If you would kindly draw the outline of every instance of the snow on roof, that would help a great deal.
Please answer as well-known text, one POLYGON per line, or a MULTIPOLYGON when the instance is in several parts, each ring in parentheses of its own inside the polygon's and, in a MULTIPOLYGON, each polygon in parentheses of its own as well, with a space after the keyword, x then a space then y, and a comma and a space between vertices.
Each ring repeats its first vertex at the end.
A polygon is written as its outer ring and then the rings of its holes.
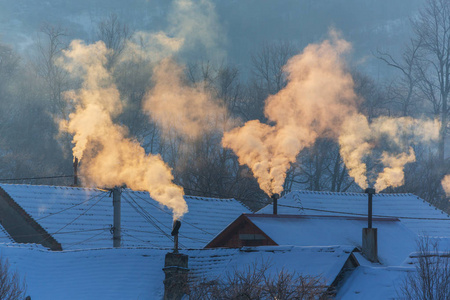
POLYGON ((2 257, 9 260, 11 270, 16 270, 21 278, 25 277, 27 285, 27 293, 33 300, 56 299, 162 299, 164 274, 162 270, 164 266, 164 256, 167 251, 155 249, 133 249, 119 248, 91 250, 63 251, 49 251, 43 247, 36 247, 15 244, 7 246, 1 245, 0 249, 2 257))
POLYGON ((404 278, 408 272, 414 272, 414 267, 380 267, 358 266, 343 283, 336 296, 336 299, 343 299, 347 300, 358 299, 396 299, 400 296, 397 294, 404 278))
MULTIPOLYGON (((384 194, 383 193, 373 195, 373 213, 374 217, 385 217, 398 218, 410 230, 419 235, 424 235, 444 237, 450 237, 450 216, 442 211, 434 207, 420 198, 412 194, 384 194)), ((355 216, 367 216, 367 194, 361 193, 345 193, 325 192, 303 191, 294 191, 279 199, 278 204, 278 214, 301 214, 355 216)), ((268 205, 257 213, 272 213, 272 205, 268 205)))
MULTIPOLYGON (((35 220, 62 245, 63 249, 71 249, 112 247, 112 236, 111 229, 113 221, 113 213, 112 196, 109 191, 90 188, 4 184, 0 184, 3 189, 35 220)), ((151 198, 147 192, 133 191, 125 188, 122 193, 121 215, 122 235, 122 247, 156 247, 169 248, 173 247, 173 239, 170 234, 172 230, 172 215, 169 209, 162 206, 151 198)), ((184 196, 190 210, 183 218, 179 238, 181 248, 200 248, 207 244, 216 234, 241 214, 250 212, 250 210, 234 199, 222 199, 188 196, 184 196)))
MULTIPOLYGON (((259 228, 263 231, 279 245, 317 246, 338 245, 351 245, 354 247, 361 247, 362 241, 362 228, 367 227, 367 220, 360 217, 322 216, 267 215, 257 214, 248 214, 247 217, 259 228)), ((388 265, 401 265, 411 252, 415 251, 416 245, 416 235, 395 219, 374 218, 373 223, 373 227, 378 229, 378 256, 381 263, 388 265)))
MULTIPOLYGON (((33 300, 48 299, 161 299, 163 294, 164 266, 164 256, 168 250, 152 248, 119 248, 64 251, 49 251, 43 247, 13 244, 14 245, 0 245, 0 250, 2 257, 8 259, 12 270, 17 270, 20 276, 25 278, 28 286, 27 293, 33 300)), ((331 284, 339 273, 351 253, 352 247, 336 247, 266 247, 235 249, 213 249, 185 250, 181 252, 189 255, 189 266, 191 275, 209 280, 213 280, 235 270, 251 266, 255 263, 259 266, 266 261, 270 264, 269 275, 284 268, 287 271, 305 275, 320 276, 324 279, 326 284, 331 284)))
POLYGON ((282 270, 299 274, 321 277, 328 286, 334 281, 352 252, 354 248, 350 246, 333 246, 311 247, 285 246, 261 246, 259 247, 246 247, 238 249, 223 248, 219 248, 196 250, 192 250, 188 252, 190 262, 191 274, 197 277, 205 277, 210 280, 223 276, 228 272, 232 272, 235 270, 242 270, 249 266, 255 266, 260 267, 267 263, 269 267, 268 272, 273 275, 282 270))

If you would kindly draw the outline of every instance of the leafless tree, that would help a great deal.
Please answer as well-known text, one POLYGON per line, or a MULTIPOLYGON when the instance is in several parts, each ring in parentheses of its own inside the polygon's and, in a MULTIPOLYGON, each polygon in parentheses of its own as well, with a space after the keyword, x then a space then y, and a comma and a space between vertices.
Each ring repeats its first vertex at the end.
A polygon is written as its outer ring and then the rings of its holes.
POLYGON ((377 53, 377 57, 388 65, 396 69, 400 72, 400 76, 388 87, 388 98, 394 105, 399 107, 399 115, 404 116, 408 116, 417 115, 417 103, 420 99, 417 95, 417 91, 419 87, 419 78, 417 68, 418 61, 420 58, 421 40, 417 40, 411 39, 409 44, 406 47, 400 59, 394 58, 390 53, 379 51, 377 53))
POLYGON ((416 42, 419 47, 420 53, 420 59, 417 64, 420 87, 423 93, 433 106, 434 112, 440 119, 442 125, 440 132, 438 148, 438 159, 443 167, 445 148, 445 140, 448 123, 449 108, 450 78, 450 2, 447 0, 427 0, 423 9, 419 12, 419 16, 413 21, 413 28, 416 42))
POLYGON ((25 280, 22 280, 17 272, 11 270, 8 260, 4 259, 0 259, 0 300, 12 300, 25 299, 27 286, 26 285, 25 280))
POLYGON ((416 259, 416 270, 406 276, 399 288, 398 294, 401 299, 428 300, 441 300, 450 299, 450 255, 448 251, 442 252, 439 248, 439 244, 437 241, 433 241, 429 238, 425 237, 418 242, 418 252, 410 258, 416 259))
POLYGON ((257 79, 261 87, 266 90, 268 94, 274 94, 283 88, 286 84, 286 77, 283 70, 284 65, 287 63, 288 59, 295 54, 296 49, 292 42, 286 41, 281 41, 274 43, 264 43, 258 52, 252 55, 252 60, 253 74, 257 79))
POLYGON ((121 22, 116 14, 110 14, 108 17, 97 24, 97 34, 96 39, 104 42, 107 48, 113 50, 108 57, 108 67, 112 67, 117 61, 117 60, 125 48, 126 42, 131 36, 132 32, 127 25, 121 22))
POLYGON ((56 61, 61 55, 63 50, 67 48, 67 34, 66 30, 60 26, 44 23, 41 27, 37 38, 36 45, 37 55, 32 63, 38 76, 45 82, 45 91, 47 99, 49 103, 49 111, 56 117, 65 119, 68 117, 66 101, 63 98, 63 92, 69 88, 69 82, 67 72, 57 65, 56 61))
POLYGON ((219 299, 240 300, 249 299, 253 300, 278 299, 282 300, 297 299, 328 299, 329 295, 321 277, 305 276, 299 275, 295 272, 289 272, 285 270, 281 270, 274 275, 269 274, 269 265, 265 263, 261 264, 254 263, 241 270, 235 270, 218 279, 209 281, 205 280, 191 280, 190 293, 190 299, 197 300, 197 299, 214 300, 219 299))

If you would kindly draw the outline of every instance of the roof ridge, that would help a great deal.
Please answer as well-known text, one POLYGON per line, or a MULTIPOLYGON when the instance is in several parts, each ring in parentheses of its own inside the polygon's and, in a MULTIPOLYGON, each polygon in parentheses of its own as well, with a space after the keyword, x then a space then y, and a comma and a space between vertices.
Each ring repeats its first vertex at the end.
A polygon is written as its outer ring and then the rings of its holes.
MULTIPOLYGON (((292 193, 303 194, 310 194, 331 195, 337 195, 356 196, 363 196, 367 195, 366 193, 362 192, 342 192, 324 191, 320 191, 300 190, 294 190, 290 192, 286 195, 286 196, 292 193)), ((416 195, 412 193, 377 193, 373 195, 376 196, 380 196, 384 197, 391 196, 397 197, 404 196, 416 197, 420 199, 422 199, 416 195)))

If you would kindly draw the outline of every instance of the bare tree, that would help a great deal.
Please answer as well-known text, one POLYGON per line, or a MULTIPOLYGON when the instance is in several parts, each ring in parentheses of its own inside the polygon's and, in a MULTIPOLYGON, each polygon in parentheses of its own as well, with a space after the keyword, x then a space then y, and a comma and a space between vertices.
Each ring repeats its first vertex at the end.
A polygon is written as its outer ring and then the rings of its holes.
POLYGON ((292 43, 288 41, 280 41, 275 43, 267 43, 263 44, 259 52, 252 55, 253 74, 259 82, 261 87, 265 89, 268 94, 274 94, 283 88, 286 84, 286 77, 283 70, 284 65, 287 63, 288 59, 294 55, 296 51, 296 49, 292 43))
POLYGON ((27 289, 25 281, 21 280, 17 272, 11 270, 8 260, 0 259, 0 300, 12 300, 25 299, 26 293, 26 289, 27 289))
POLYGON ((411 39, 400 59, 396 59, 389 53, 378 51, 378 58, 383 61, 388 65, 400 71, 400 75, 396 81, 392 84, 388 90, 389 97, 393 104, 399 106, 401 116, 410 116, 418 113, 414 110, 418 100, 417 93, 419 77, 417 73, 417 69, 418 59, 420 59, 421 40, 417 40, 411 39))
POLYGON ((285 300, 296 299, 326 299, 330 296, 324 283, 322 278, 310 276, 303 276, 293 272, 282 270, 273 275, 269 274, 269 265, 265 263, 260 264, 254 263, 241 270, 235 270, 218 279, 209 281, 205 280, 191 280, 190 293, 190 299, 195 300, 199 299, 212 300, 220 299, 227 300, 252 299, 256 300, 273 299, 285 300))
POLYGON ((416 260, 416 268, 415 272, 408 274, 400 287, 398 293, 402 299, 427 300, 441 300, 450 299, 450 256, 448 251, 444 252, 440 251, 438 242, 430 240, 430 238, 426 237, 418 241, 418 252, 411 257, 416 260))
POLYGON ((438 158, 441 165, 443 165, 445 149, 445 140, 448 123, 449 108, 448 101, 450 90, 450 2, 447 0, 427 0, 417 19, 413 21, 413 28, 418 45, 420 50, 420 58, 418 66, 420 87, 422 91, 427 98, 433 105, 436 116, 439 116, 442 125, 440 132, 438 148, 438 158))
POLYGON ((63 92, 69 88, 69 82, 67 72, 56 63, 57 59, 61 56, 62 52, 67 46, 67 40, 66 42, 67 33, 65 29, 60 26, 56 26, 46 23, 44 23, 41 27, 36 43, 37 55, 33 64, 37 74, 45 83, 45 92, 48 99, 51 113, 60 118, 66 119, 68 117, 66 101, 63 98, 63 92))
POLYGON ((97 40, 100 40, 104 42, 107 48, 113 50, 108 57, 108 67, 113 66, 125 48, 126 42, 131 36, 132 32, 127 25, 121 22, 116 14, 110 14, 107 18, 98 23, 97 28, 97 40))

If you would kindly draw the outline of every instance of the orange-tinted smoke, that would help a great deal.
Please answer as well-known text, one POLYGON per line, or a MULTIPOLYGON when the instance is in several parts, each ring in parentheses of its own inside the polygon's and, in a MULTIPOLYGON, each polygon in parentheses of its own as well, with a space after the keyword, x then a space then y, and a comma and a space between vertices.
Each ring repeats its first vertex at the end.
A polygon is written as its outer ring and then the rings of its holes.
POLYGON ((449 197, 450 195, 450 175, 445 175, 441 182, 443 188, 445 192, 447 197, 449 197))
POLYGON ((217 129, 223 126, 222 122, 223 118, 226 114, 226 109, 217 103, 212 94, 206 90, 204 84, 200 83, 188 85, 185 79, 184 68, 178 64, 173 59, 167 58, 161 61, 154 69, 152 79, 154 86, 150 89, 145 97, 143 106, 144 110, 151 118, 155 122, 162 128, 163 133, 174 132, 183 137, 192 138, 196 139, 204 133, 217 129))
POLYGON ((164 163, 159 155, 146 154, 144 150, 137 141, 127 137, 127 129, 113 122, 113 117, 120 113, 122 109, 119 92, 105 66, 108 50, 102 41, 91 45, 86 45, 81 41, 73 41, 68 50, 64 51, 64 57, 60 62, 71 74, 82 79, 82 85, 80 89, 72 91, 66 94, 67 101, 72 101, 75 108, 74 112, 70 114, 68 121, 61 121, 60 126, 61 130, 66 131, 73 135, 73 155, 81 160, 80 172, 86 184, 90 185, 111 187, 125 185, 131 189, 148 191, 152 198, 171 209, 176 219, 181 217, 188 211, 182 188, 174 184, 170 168, 164 163))
POLYGON ((357 98, 353 90, 353 81, 351 75, 346 71, 342 56, 350 50, 350 44, 341 38, 332 30, 330 39, 318 44, 312 44, 305 48, 303 52, 291 58, 284 68, 288 81, 286 87, 266 100, 265 114, 274 125, 270 126, 255 120, 248 122, 242 127, 225 133, 222 142, 224 147, 230 148, 237 154, 240 163, 249 166, 259 183, 261 188, 269 195, 282 192, 286 172, 301 150, 312 145, 319 136, 338 137, 344 119, 355 114, 357 98))
POLYGON ((370 124, 366 116, 359 114, 345 120, 339 137, 340 151, 341 155, 350 175, 361 188, 368 188, 367 172, 376 178, 375 187, 376 191, 381 191, 388 187, 398 187, 404 183, 404 168, 406 164, 415 161, 415 155, 414 150, 410 146, 417 143, 427 143, 438 140, 440 124, 437 120, 428 120, 414 119, 410 117, 393 118, 391 117, 381 117, 373 119, 370 124), (372 155, 374 149, 381 150, 379 149, 386 146, 397 149, 394 154, 384 150, 379 161, 384 168, 379 174, 371 174, 375 171, 368 172, 364 159, 365 158, 372 155), (389 145, 379 145, 381 139, 389 145))

